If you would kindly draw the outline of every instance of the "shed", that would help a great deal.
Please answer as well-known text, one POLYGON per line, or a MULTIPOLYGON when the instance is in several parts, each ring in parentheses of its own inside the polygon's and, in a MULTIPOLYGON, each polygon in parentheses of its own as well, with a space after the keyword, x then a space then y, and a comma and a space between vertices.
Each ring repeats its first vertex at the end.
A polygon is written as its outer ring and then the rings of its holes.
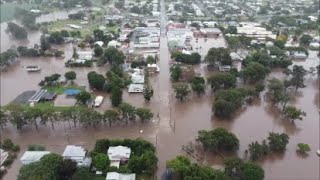
POLYGON ((35 162, 40 161, 40 160, 43 156, 52 153, 48 151, 26 151, 22 156, 20 159, 23 165, 25 165, 35 162))
POLYGON ((102 41, 98 41, 93 44, 95 45, 99 45, 101 48, 104 44, 104 42, 102 41))

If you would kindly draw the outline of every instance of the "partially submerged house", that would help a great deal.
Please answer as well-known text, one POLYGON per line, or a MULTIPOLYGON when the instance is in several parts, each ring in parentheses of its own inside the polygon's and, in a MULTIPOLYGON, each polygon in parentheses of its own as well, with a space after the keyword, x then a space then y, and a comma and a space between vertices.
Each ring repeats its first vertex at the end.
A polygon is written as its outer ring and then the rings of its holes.
POLYGON ((72 145, 67 145, 62 155, 63 158, 66 159, 70 159, 75 161, 76 163, 77 161, 77 166, 83 166, 88 167, 90 166, 92 161, 90 157, 86 157, 86 150, 80 146, 72 145))
POLYGON ((131 149, 127 147, 123 146, 110 146, 108 150, 108 155, 109 159, 111 162, 110 166, 114 166, 119 168, 121 162, 122 163, 127 162, 129 160, 131 153, 131 149))
POLYGON ((41 158, 46 155, 52 153, 49 151, 26 151, 22 156, 20 159, 23 165, 25 165, 36 162, 40 161, 41 158))
POLYGON ((36 91, 32 97, 28 100, 29 103, 33 103, 33 104, 37 103, 42 100, 45 101, 51 101, 55 98, 57 94, 55 93, 48 92, 47 90, 41 89, 37 91, 36 91))

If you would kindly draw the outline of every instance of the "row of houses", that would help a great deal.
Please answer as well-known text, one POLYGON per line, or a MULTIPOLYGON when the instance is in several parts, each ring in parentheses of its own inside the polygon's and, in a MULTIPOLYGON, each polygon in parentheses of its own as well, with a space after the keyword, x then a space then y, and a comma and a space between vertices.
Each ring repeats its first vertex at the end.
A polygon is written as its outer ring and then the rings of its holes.
MULTIPOLYGON (((72 160, 76 162, 78 167, 90 167, 92 162, 92 161, 91 157, 89 157, 87 152, 83 147, 75 145, 67 145, 63 153, 62 154, 63 159, 68 159, 72 160)), ((131 149, 127 147, 123 146, 110 146, 108 150, 107 154, 111 163, 110 166, 111 166, 119 168, 120 164, 124 164, 127 163, 130 157, 131 153, 131 149)), ((36 162, 40 161, 42 157, 46 155, 52 153, 49 151, 25 151, 20 160, 23 165, 27 165, 36 162)), ((108 172, 106 178, 106 180, 135 180, 136 175, 134 173, 128 174, 123 174, 115 172, 108 172)), ((1 164, 5 159, 5 153, 4 151, 0 149, 1 153, 1 164)), ((97 172, 98 175, 101 172, 97 172)))

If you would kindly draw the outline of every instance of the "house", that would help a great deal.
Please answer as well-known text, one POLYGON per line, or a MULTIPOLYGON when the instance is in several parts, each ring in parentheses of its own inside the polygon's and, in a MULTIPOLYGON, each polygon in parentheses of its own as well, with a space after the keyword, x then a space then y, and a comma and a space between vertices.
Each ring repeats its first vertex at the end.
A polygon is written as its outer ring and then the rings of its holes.
POLYGON ((96 45, 97 45, 101 47, 105 44, 104 43, 103 41, 97 41, 93 44, 96 45))
POLYGON ((293 58, 298 59, 306 59, 307 57, 307 55, 305 53, 301 52, 294 52, 293 54, 293 58))
POLYGON ((130 84, 128 87, 128 92, 131 93, 142 93, 144 88, 144 85, 142 84, 130 84))
POLYGON ((147 67, 149 72, 160 72, 160 69, 158 65, 156 64, 148 64, 147 67))
POLYGON ((91 164, 91 158, 87 157, 86 158, 86 153, 85 149, 80 146, 72 145, 67 145, 62 155, 63 158, 66 159, 70 159, 75 161, 76 163, 77 161, 77 166, 84 166, 89 167, 91 164))
POLYGON ((133 83, 134 84, 144 84, 144 75, 139 72, 135 72, 131 74, 131 79, 133 83))
POLYGON ((107 46, 107 47, 111 47, 116 48, 120 46, 120 43, 116 42, 118 41, 113 40, 109 42, 107 46))
POLYGON ((7 153, 9 152, 7 152, 2 149, 0 149, 0 167, 7 158, 9 154, 7 153))
POLYGON ((230 71, 231 70, 231 66, 227 65, 220 65, 219 67, 219 71, 223 72, 230 71))
POLYGON ((91 60, 93 56, 93 52, 91 51, 79 51, 81 52, 77 52, 78 56, 79 56, 78 59, 83 61, 90 60, 91 60))
POLYGON ((127 147, 121 146, 110 146, 108 150, 108 155, 109 159, 111 162, 110 166, 120 167, 120 162, 125 162, 129 160, 131 152, 131 149, 127 147))
POLYGON ((136 175, 134 173, 130 174, 122 174, 115 172, 108 172, 106 178, 106 180, 134 180, 136 179, 136 175))
POLYGON ((41 158, 46 155, 52 153, 48 151, 26 151, 22 156, 20 159, 23 165, 26 165, 31 163, 40 161, 41 158))

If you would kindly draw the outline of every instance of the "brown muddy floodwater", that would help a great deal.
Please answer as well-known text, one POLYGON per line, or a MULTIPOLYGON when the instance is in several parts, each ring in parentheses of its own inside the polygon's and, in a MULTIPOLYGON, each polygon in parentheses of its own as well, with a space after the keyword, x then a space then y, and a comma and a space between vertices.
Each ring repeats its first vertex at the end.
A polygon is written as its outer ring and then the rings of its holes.
MULTIPOLYGON (((30 127, 26 127, 20 132, 10 125, 1 132, 3 138, 10 138, 22 147, 19 155, 4 178, 8 180, 15 179, 21 164, 19 160, 22 154, 27 148, 28 144, 36 143, 45 145, 47 150, 61 154, 67 144, 75 144, 82 145, 91 151, 97 139, 104 138, 136 138, 140 137, 154 143, 157 149, 157 155, 159 159, 157 176, 159 180, 165 168, 165 162, 179 154, 185 154, 181 149, 182 145, 194 142, 198 131, 202 129, 211 129, 219 127, 224 127, 236 134, 241 144, 238 156, 243 157, 249 143, 253 141, 261 141, 267 137, 269 132, 285 132, 291 137, 285 155, 268 157, 260 163, 265 171, 265 179, 276 180, 282 179, 311 180, 319 179, 319 158, 316 154, 316 150, 320 148, 319 141, 319 80, 315 77, 307 76, 306 81, 307 87, 300 89, 292 103, 307 113, 303 121, 298 121, 294 124, 281 119, 279 113, 264 99, 265 91, 261 96, 261 100, 243 108, 234 119, 228 121, 215 118, 211 114, 212 94, 208 90, 205 96, 199 97, 193 95, 185 102, 176 101, 172 91, 169 70, 169 54, 167 46, 167 39, 162 31, 160 51, 160 60, 159 64, 161 72, 151 76, 151 82, 155 91, 153 99, 148 103, 144 102, 142 94, 128 94, 125 89, 123 100, 139 107, 150 107, 155 115, 151 122, 144 124, 139 123, 109 128, 102 126, 96 129, 78 127, 69 129, 67 124, 57 124, 54 131, 49 127, 40 127, 38 132, 30 127), (312 147, 308 157, 301 157, 296 154, 296 147, 299 142, 307 143, 312 147)), ((64 62, 72 55, 72 43, 64 46, 66 55, 66 59, 46 58, 21 58, 19 63, 12 67, 6 72, 1 74, 1 105, 7 104, 23 91, 28 90, 38 89, 38 83, 46 76, 55 73, 63 74, 72 69, 64 67, 64 62), (24 67, 32 64, 40 65, 42 69, 40 73, 27 73, 24 67)), ((105 75, 107 67, 95 67, 93 68, 72 68, 77 74, 76 83, 87 85, 87 73, 94 70, 105 75)), ((222 159, 208 153, 205 159, 203 153, 199 153, 200 163, 216 166, 222 164, 222 159)), ((308 66, 313 66, 319 63, 315 52, 310 52, 309 58, 303 62, 294 62, 308 66)), ((102 94, 106 96, 102 106, 98 111, 103 111, 111 107, 108 95, 100 92, 93 92, 97 94, 102 94)), ((8 38, 3 41, 1 33, 1 45, 11 46, 13 42, 8 38)), ((280 71, 271 72, 270 77, 284 77, 280 71)), ((196 68, 198 73, 205 74, 205 67, 202 65, 196 68)))
MULTIPOLYGON (((34 44, 39 44, 40 40, 41 32, 39 31, 29 31, 28 34, 28 38, 25 40, 17 40, 10 35, 6 32, 7 26, 7 22, 4 22, 0 24, 1 46, 0 51, 1 52, 3 52, 12 47, 25 46, 29 47, 33 47, 34 44)), ((76 10, 64 11, 59 11, 47 14, 44 14, 36 18, 36 22, 38 23, 54 21, 59 20, 68 19, 68 14, 77 12, 79 9, 78 10, 74 9, 76 10)), ((18 24, 20 23, 18 22, 14 22, 18 24)))

